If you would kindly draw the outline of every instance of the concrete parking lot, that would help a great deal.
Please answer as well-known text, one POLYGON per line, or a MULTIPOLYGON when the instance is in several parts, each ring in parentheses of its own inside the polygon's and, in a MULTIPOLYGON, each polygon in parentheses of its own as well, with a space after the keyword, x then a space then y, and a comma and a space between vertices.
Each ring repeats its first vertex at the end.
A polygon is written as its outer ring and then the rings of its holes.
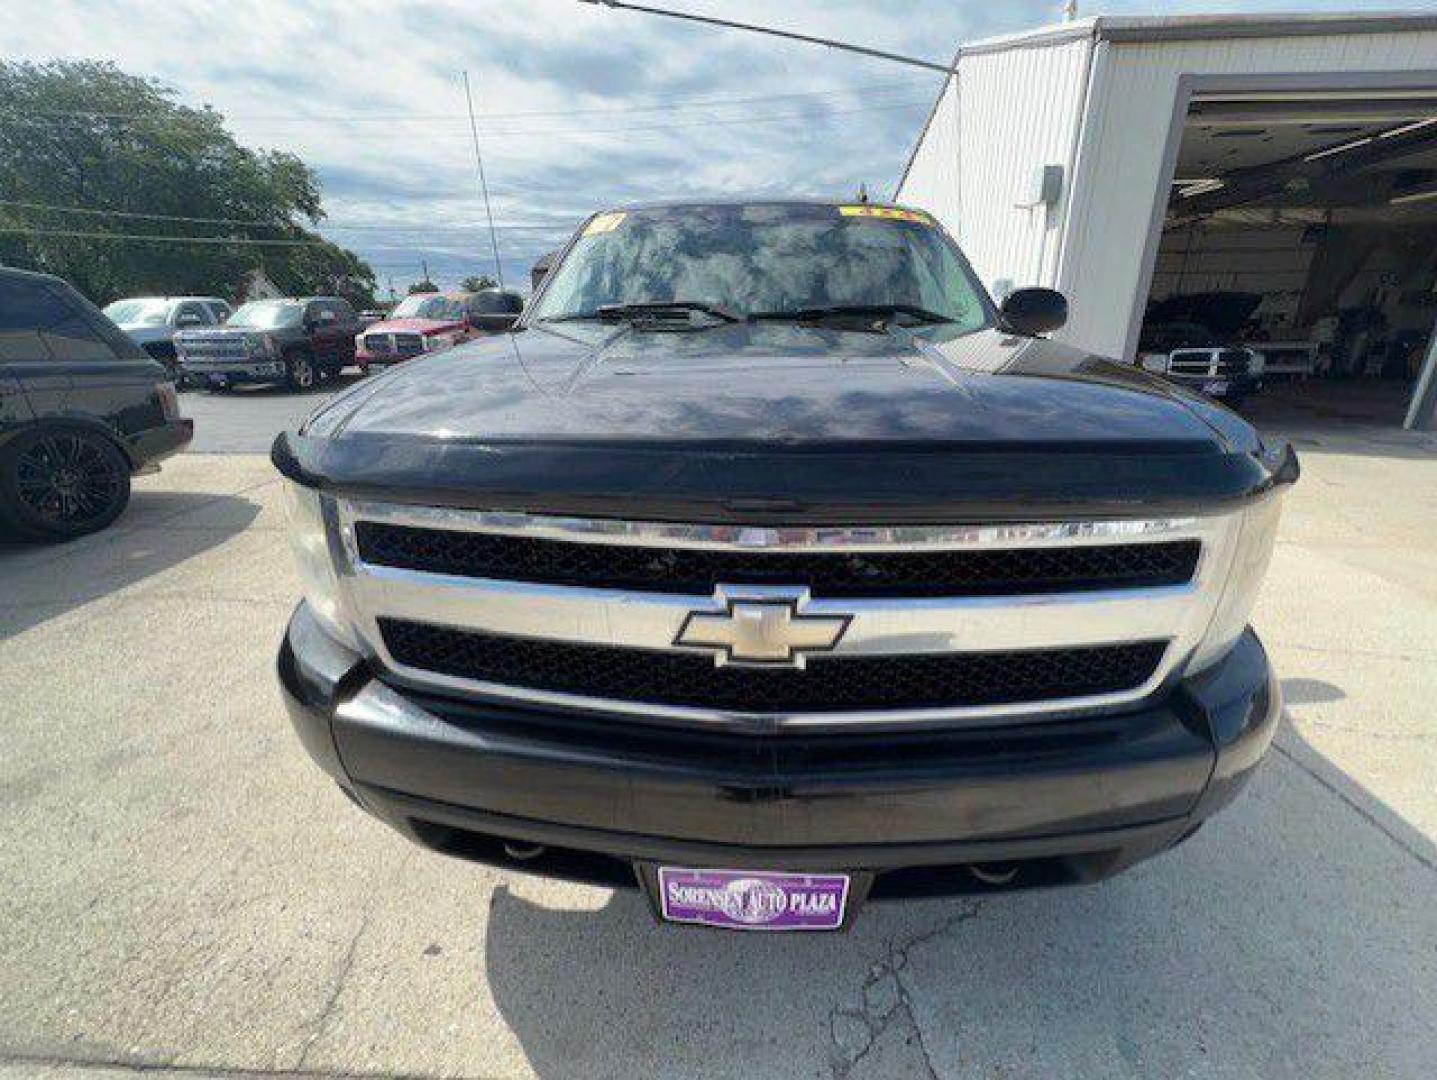
MULTIPOLYGON (((537 881, 418 851, 354 809, 307 761, 290 731, 271 672, 274 649, 297 592, 283 540, 278 481, 262 454, 189 453, 138 485, 133 507, 111 532, 65 547, 0 549, 0 1078, 263 1076, 425 1077, 1432 1076, 1437 1057, 1437 753, 1437 438, 1385 429, 1293 429, 1307 473, 1290 498, 1273 569, 1256 620, 1282 673, 1290 712, 1274 752, 1247 795, 1182 848, 1102 886, 963 901, 870 906, 847 936, 736 935, 655 926, 637 895, 537 881)), ((256 418, 248 431, 215 432, 236 447, 263 451, 274 428, 256 418)), ((213 410, 254 406, 254 401, 186 395, 189 411, 213 410)), ((276 410, 297 399, 257 398, 276 410)))
POLYGON ((276 433, 283 429, 296 427, 308 414, 362 379, 356 370, 348 369, 336 380, 308 393, 297 393, 280 386, 239 387, 223 394, 197 389, 187 390, 181 399, 185 413, 196 420, 196 433, 190 451, 194 453, 267 453, 276 433))

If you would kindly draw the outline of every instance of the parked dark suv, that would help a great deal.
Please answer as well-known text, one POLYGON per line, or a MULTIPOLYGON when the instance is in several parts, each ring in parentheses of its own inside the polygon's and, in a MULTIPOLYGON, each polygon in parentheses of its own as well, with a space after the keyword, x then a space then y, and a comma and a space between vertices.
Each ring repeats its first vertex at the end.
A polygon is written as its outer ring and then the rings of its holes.
POLYGON ((334 297, 307 297, 253 301, 240 306, 223 326, 182 331, 174 339, 181 369, 189 378, 212 389, 223 390, 241 383, 283 383, 296 390, 307 390, 355 362, 354 339, 363 325, 347 301, 334 297))
POLYGON ((185 446, 193 435, 192 421, 179 416, 177 396, 163 366, 149 356, 67 283, 50 276, 0 268, 0 524, 30 539, 69 539, 104 528, 121 514, 129 500, 131 475, 155 469, 155 463, 185 446))

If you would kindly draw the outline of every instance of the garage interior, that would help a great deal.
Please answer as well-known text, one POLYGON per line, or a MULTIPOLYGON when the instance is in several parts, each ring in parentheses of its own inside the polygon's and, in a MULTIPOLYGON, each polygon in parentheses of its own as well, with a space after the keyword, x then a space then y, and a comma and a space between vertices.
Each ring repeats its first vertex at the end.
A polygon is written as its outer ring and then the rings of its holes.
POLYGON ((1401 425, 1409 414, 1420 379, 1424 401, 1432 380, 1429 358, 1437 315, 1437 91, 1206 93, 1194 97, 1184 126, 1139 344, 1140 362, 1163 371, 1174 348, 1243 345, 1263 356, 1262 389, 1241 402, 1241 410, 1262 422, 1287 426, 1338 421, 1371 426, 1401 425))

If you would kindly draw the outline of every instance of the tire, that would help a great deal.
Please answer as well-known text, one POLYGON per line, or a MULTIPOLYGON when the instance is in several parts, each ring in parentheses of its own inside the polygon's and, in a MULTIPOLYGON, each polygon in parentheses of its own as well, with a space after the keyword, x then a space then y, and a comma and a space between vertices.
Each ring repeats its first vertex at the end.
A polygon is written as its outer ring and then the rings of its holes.
POLYGON ((286 383, 291 390, 303 393, 311 390, 319 383, 319 370, 311 354, 306 351, 295 351, 285 355, 286 383))
POLYGON ((64 427, 34 430, 18 436, 0 451, 0 514, 24 537, 48 541, 70 540, 104 529, 122 514, 130 498, 130 463, 117 446, 103 435, 85 429, 64 427))

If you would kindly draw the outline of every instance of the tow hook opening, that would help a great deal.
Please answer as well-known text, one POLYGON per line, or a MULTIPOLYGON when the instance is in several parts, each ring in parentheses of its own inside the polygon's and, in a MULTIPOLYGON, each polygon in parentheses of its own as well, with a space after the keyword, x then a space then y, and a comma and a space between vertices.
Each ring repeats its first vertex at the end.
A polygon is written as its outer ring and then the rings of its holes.
POLYGON ((968 871, 975 879, 989 886, 1000 887, 1012 884, 1017 877, 1020 869, 1019 865, 1015 863, 976 863, 968 865, 968 871))
POLYGON ((525 862, 537 859, 545 853, 546 849, 543 845, 528 843, 520 841, 506 841, 503 845, 504 854, 517 861, 525 862))

